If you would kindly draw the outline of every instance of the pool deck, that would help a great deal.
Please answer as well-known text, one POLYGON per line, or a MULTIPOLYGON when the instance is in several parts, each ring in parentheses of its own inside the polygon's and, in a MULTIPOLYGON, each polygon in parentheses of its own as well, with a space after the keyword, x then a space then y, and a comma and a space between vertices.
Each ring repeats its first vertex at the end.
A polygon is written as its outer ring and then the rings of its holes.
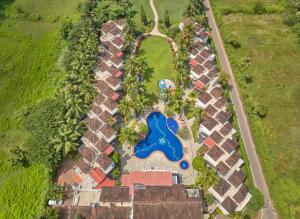
MULTIPOLYGON (((136 158, 138 157, 131 156, 131 148, 124 145, 122 148, 122 164, 123 170, 128 172, 135 171, 147 170, 152 169, 165 170, 179 172, 182 176, 183 184, 190 185, 194 183, 194 179, 197 174, 197 172, 193 170, 192 165, 192 159, 196 156, 196 152, 199 147, 199 145, 195 143, 192 137, 187 140, 182 139, 177 136, 181 142, 183 147, 184 153, 183 159, 188 161, 190 165, 187 170, 182 170, 179 165, 180 162, 173 162, 168 160, 163 153, 159 151, 155 151, 148 157, 144 159, 136 158)), ((163 104, 159 104, 154 107, 155 111, 159 111, 163 112, 163 108, 164 108, 163 104)), ((146 115, 142 117, 146 118, 146 115)), ((186 126, 189 126, 188 122, 186 126)), ((146 113, 149 114, 150 112, 146 113)))

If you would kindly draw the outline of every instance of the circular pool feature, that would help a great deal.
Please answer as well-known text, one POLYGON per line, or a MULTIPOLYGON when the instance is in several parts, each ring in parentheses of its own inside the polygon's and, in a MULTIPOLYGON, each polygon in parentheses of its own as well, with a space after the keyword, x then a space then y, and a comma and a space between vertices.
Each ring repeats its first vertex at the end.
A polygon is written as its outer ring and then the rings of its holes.
POLYGON ((167 121, 168 128, 174 133, 177 134, 179 127, 177 121, 172 118, 168 118, 167 121))
POLYGON ((180 165, 181 169, 185 170, 189 168, 189 162, 185 160, 182 160, 180 163, 180 165))

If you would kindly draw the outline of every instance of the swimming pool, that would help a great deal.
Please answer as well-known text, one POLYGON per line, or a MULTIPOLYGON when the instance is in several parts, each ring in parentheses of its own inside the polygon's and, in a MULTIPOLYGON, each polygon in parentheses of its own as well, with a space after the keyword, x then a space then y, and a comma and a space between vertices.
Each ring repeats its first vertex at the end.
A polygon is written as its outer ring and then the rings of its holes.
POLYGON ((162 113, 158 112, 152 112, 147 118, 147 122, 149 129, 148 134, 145 139, 139 142, 134 148, 134 153, 136 157, 144 159, 148 157, 152 152, 156 151, 160 151, 164 153, 167 158, 171 161, 178 161, 182 159, 183 155, 183 148, 181 143, 174 133, 173 134, 167 126, 166 117, 162 113))

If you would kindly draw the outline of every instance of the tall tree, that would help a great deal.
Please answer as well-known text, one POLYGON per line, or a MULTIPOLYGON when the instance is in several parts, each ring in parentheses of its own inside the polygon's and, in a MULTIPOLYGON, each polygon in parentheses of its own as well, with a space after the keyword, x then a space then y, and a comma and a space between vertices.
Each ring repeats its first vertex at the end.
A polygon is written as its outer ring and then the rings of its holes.
POLYGON ((121 143, 122 144, 130 144, 132 146, 137 143, 139 137, 137 132, 133 129, 129 127, 128 127, 121 129, 121 131, 119 135, 119 140, 121 143))
POLYGON ((164 26, 167 28, 169 28, 171 24, 170 23, 170 19, 169 15, 168 10, 165 10, 164 19, 164 26))
POLYGON ((147 23, 147 18, 143 5, 141 5, 140 10, 140 17, 141 23, 144 23, 142 24, 147 25, 148 21, 147 23))
POLYGON ((195 179, 195 184, 200 187, 207 191, 210 187, 219 183, 219 178, 217 175, 215 170, 211 168, 206 166, 206 167, 200 170, 198 175, 195 179))

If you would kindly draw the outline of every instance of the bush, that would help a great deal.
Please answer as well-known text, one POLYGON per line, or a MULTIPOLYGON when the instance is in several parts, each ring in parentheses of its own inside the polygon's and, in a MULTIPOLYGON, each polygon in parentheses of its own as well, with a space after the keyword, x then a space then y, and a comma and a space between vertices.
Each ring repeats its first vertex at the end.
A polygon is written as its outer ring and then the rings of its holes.
POLYGON ((257 188, 253 187, 251 189, 251 193, 253 197, 248 204, 248 208, 254 211, 257 211, 261 209, 264 205, 264 199, 262 194, 257 188))
POLYGON ((235 49, 237 49, 241 47, 241 45, 239 41, 235 39, 230 39, 228 42, 229 46, 230 45, 235 49))
POLYGON ((256 2, 253 8, 254 13, 257 14, 262 14, 266 12, 266 10, 261 2, 256 2))
POLYGON ((192 165, 193 169, 194 169, 198 171, 199 171, 205 167, 205 162, 203 158, 198 156, 194 158, 192 162, 192 165))
POLYGON ((111 157, 117 167, 118 166, 121 164, 121 160, 119 152, 116 150, 115 150, 112 155, 112 157, 111 157))

